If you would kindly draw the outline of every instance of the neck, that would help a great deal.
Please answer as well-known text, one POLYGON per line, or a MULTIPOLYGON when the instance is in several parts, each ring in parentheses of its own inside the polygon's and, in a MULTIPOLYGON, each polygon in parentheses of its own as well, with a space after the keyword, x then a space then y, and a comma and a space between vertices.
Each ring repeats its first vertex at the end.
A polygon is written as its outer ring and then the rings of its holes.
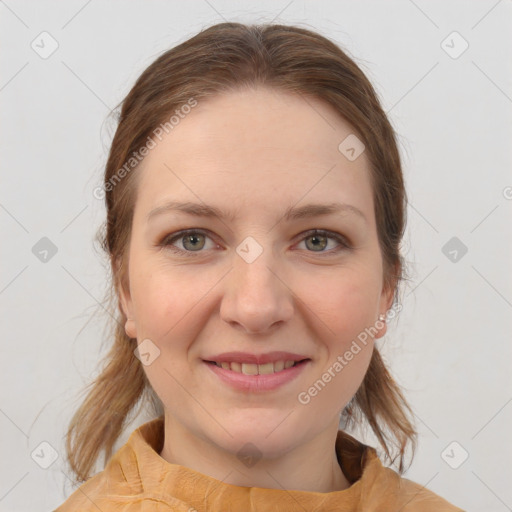
POLYGON ((164 445, 160 455, 170 463, 184 466, 228 484, 239 486, 318 492, 326 493, 347 489, 350 485, 342 471, 336 456, 335 445, 338 424, 322 432, 305 444, 300 445, 280 457, 269 459, 262 458, 249 467, 241 463, 236 453, 225 450, 206 438, 196 436, 173 418, 165 414, 165 436, 164 445))

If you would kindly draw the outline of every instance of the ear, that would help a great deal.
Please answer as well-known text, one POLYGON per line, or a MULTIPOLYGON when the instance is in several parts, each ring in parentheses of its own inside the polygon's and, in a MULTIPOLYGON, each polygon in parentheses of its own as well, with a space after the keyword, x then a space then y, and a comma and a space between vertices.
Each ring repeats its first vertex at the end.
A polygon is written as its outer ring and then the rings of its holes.
MULTIPOLYGON (((397 283, 394 279, 393 282, 383 287, 379 304, 379 316, 382 315, 386 316, 387 311, 392 307, 397 283)), ((375 339, 380 338, 386 334, 387 330, 387 325, 386 321, 382 321, 377 318, 376 325, 378 331, 376 335, 375 334, 375 339)))
POLYGON ((118 296, 121 308, 125 316, 126 316, 125 331, 128 337, 133 338, 137 338, 134 308, 130 290, 129 281, 124 271, 121 267, 121 265, 116 265, 120 276, 118 287, 118 296))

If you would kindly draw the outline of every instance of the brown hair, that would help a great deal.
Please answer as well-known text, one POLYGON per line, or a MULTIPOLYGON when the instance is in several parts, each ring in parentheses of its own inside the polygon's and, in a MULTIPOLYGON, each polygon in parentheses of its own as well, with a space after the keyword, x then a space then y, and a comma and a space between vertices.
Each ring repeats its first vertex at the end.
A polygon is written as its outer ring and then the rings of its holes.
MULTIPOLYGON (((238 23, 221 23, 208 28, 163 54, 143 72, 123 102, 105 170, 104 185, 107 220, 97 237, 109 258, 112 278, 108 301, 119 313, 113 334, 114 341, 98 377, 90 384, 87 396, 71 420, 66 437, 68 460, 78 482, 87 481, 101 451, 105 452, 105 464, 111 456, 114 444, 122 433, 129 415, 137 404, 152 403, 154 414, 160 415, 162 405, 149 384, 142 366, 133 353, 138 341, 126 335, 124 328, 126 320, 119 301, 118 290, 125 279, 134 203, 137 189, 136 172, 127 170, 125 164, 147 141, 153 130, 169 119, 173 112, 194 97, 196 101, 241 88, 262 86, 321 99, 330 105, 351 124, 364 144, 370 162, 378 236, 383 259, 384 286, 393 288, 397 301, 399 280, 404 279, 404 267, 399 248, 405 227, 406 199, 400 159, 394 132, 371 84, 356 63, 330 40, 310 30, 284 25, 246 25, 238 23)), ((399 472, 403 472, 404 453, 409 443, 414 450, 416 433, 409 417, 411 411, 398 386, 388 372, 376 348, 362 384, 343 414, 349 422, 365 418, 391 461, 400 456, 399 472), (392 457, 393 447, 398 455, 392 457)))

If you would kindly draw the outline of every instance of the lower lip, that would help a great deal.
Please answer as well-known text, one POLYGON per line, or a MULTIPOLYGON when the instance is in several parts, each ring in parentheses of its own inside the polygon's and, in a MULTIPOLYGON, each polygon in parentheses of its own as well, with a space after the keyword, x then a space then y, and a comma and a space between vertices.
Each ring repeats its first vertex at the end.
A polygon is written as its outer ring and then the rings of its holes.
POLYGON ((220 367, 215 364, 205 362, 206 365, 222 380, 234 388, 238 390, 249 392, 255 392, 272 391, 289 382, 296 378, 312 360, 306 360, 296 365, 273 374, 253 375, 247 375, 220 367))

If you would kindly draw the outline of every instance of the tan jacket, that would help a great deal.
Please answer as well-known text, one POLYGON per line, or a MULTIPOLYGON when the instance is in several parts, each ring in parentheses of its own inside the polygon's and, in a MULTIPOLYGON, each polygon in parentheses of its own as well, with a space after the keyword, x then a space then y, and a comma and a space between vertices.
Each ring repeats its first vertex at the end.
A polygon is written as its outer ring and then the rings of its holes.
POLYGON ((394 471, 383 466, 374 449, 363 444, 341 430, 337 433, 336 450, 341 467, 351 486, 345 490, 325 493, 237 486, 225 483, 186 467, 168 462, 159 455, 164 440, 164 421, 162 416, 144 424, 134 431, 126 443, 110 459, 105 469, 81 485, 55 512, 208 512, 264 512, 268 511, 363 512, 458 512, 463 511, 417 483, 401 477, 394 471))

